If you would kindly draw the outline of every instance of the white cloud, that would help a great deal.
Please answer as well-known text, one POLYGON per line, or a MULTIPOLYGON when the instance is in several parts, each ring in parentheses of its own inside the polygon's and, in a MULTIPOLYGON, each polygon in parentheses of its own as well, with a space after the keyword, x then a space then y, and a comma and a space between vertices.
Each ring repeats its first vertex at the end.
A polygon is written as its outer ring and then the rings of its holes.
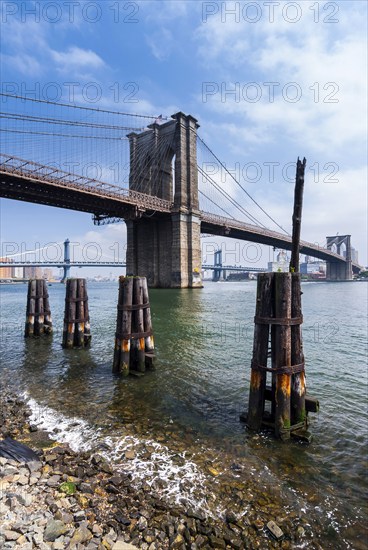
POLYGON ((16 55, 11 55, 1 54, 1 61, 9 67, 17 70, 21 74, 27 76, 35 76, 40 75, 43 71, 42 64, 34 57, 27 54, 23 54, 22 56, 16 55))
POLYGON ((214 64, 217 68, 217 93, 207 96, 206 108, 212 112, 230 118, 236 116, 243 126, 245 120, 252 125, 252 131, 243 132, 239 137, 252 143, 259 136, 269 135, 268 140, 277 140, 280 134, 291 139, 302 140, 308 150, 340 153, 347 143, 364 142, 366 134, 366 79, 361 78, 366 66, 366 52, 362 45, 364 41, 364 30, 359 22, 358 14, 354 8, 352 12, 352 26, 315 24, 311 16, 298 24, 293 25, 282 19, 271 25, 265 18, 255 25, 238 23, 233 19, 222 20, 220 15, 211 18, 198 29, 199 48, 198 53, 205 65, 214 64), (255 90, 246 86, 251 82, 257 82, 261 94, 258 102, 251 101, 255 90), (273 98, 264 82, 273 82, 275 94, 273 98), (236 89, 238 85, 238 97, 225 94, 226 90, 236 89), (300 100, 293 102, 294 94, 300 95, 300 100))
POLYGON ((146 36, 147 43, 150 48, 153 55, 155 57, 160 61, 167 59, 170 55, 174 42, 172 34, 167 28, 162 28, 146 36))
POLYGON ((50 50, 50 55, 57 65, 59 70, 66 72, 75 71, 79 69, 88 69, 90 70, 103 68, 105 66, 105 62, 94 51, 82 49, 76 46, 72 46, 62 53, 54 50, 50 50))

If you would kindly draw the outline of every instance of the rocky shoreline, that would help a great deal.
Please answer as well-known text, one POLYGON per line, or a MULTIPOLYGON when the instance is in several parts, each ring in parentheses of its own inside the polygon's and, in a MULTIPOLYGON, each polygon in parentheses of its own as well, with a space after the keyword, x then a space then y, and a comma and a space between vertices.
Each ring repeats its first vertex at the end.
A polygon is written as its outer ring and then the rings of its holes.
MULTIPOLYGON (((46 433, 29 423, 31 411, 23 399, 4 389, 0 398, 0 439, 8 436, 33 448, 39 456, 39 461, 23 464, 0 457, 0 549, 29 550, 35 548, 60 550, 69 548, 95 550, 118 550, 139 548, 145 550, 176 549, 185 550, 208 549, 303 548, 294 542, 304 538, 304 526, 294 527, 292 518, 283 518, 281 526, 283 530, 280 540, 276 540, 266 528, 265 523, 251 514, 240 517, 229 509, 225 509, 222 520, 210 518, 202 511, 170 505, 161 497, 158 491, 143 483, 138 487, 132 483, 132 474, 128 471, 117 470, 97 451, 75 452, 68 445, 55 442, 46 433)), ((313 543, 309 548, 323 548, 317 543, 313 543)), ((260 505, 267 507, 267 502, 260 505)))

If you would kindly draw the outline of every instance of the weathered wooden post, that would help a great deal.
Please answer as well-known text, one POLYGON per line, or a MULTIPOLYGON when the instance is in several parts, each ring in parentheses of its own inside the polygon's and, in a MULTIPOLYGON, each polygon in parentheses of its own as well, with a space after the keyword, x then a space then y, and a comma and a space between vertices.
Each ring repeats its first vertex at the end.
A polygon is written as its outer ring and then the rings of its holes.
POLYGON ((88 299, 85 279, 80 279, 72 278, 67 280, 66 287, 64 322, 63 338, 62 345, 64 348, 85 347, 89 345, 91 338, 89 324, 88 299))
POLYGON ((274 303, 273 305, 274 317, 271 322, 274 324, 274 340, 272 344, 274 347, 274 365, 271 365, 275 372, 275 419, 275 434, 282 439, 286 439, 290 438, 290 405, 291 383, 291 332, 290 328, 291 308, 291 275, 288 273, 273 273, 274 287, 274 303))
POLYGON ((300 273, 291 273, 292 281, 291 280, 292 290, 291 313, 292 318, 301 320, 300 322, 291 326, 291 362, 293 366, 293 373, 291 379, 291 425, 302 424, 306 421, 306 391, 304 365, 304 358, 301 326, 302 320, 301 293, 301 277, 300 273))
POLYGON ((52 322, 46 280, 42 279, 31 279, 28 284, 27 305, 25 331, 25 337, 34 336, 40 336, 44 334, 50 334, 52 331, 52 322))
POLYGON ((117 321, 115 339, 115 344, 113 366, 113 372, 125 375, 129 375, 131 336, 131 319, 132 313, 131 308, 133 297, 133 278, 122 276, 119 279, 119 291, 117 311, 117 321))
POLYGON ((144 326, 145 330, 148 334, 145 339, 145 363, 147 368, 153 368, 154 352, 154 340, 152 328, 151 311, 149 305, 149 295, 148 290, 147 279, 142 277, 143 297, 143 304, 144 308, 143 310, 144 322, 144 326))
POLYGON ((249 401, 247 425, 252 429, 258 431, 261 427, 264 410, 265 399, 264 395, 266 386, 268 352, 269 330, 269 324, 262 321, 263 319, 271 317, 271 297, 271 293, 272 273, 262 273, 258 276, 257 285, 257 292, 253 349, 253 356, 251 366, 251 373, 249 401))
POLYGON ((44 278, 43 283, 44 313, 44 332, 49 335, 52 331, 52 320, 50 307, 48 290, 47 289, 47 282, 44 278))
MULTIPOLYGON (((305 169, 306 161, 304 157, 302 163, 298 157, 297 164, 294 197, 294 208, 292 220, 293 227, 292 232, 292 251, 290 265, 289 269, 292 274, 292 298, 291 313, 293 318, 299 318, 302 322, 301 289, 301 277, 299 270, 300 239, 303 199, 305 169)), ((304 358, 302 342, 301 323, 291 326, 291 358, 294 369, 299 371, 292 374, 291 391, 291 420, 292 424, 303 424, 306 418, 305 401, 306 390, 305 385, 304 358)))
POLYGON ((35 305, 36 299, 35 301, 36 291, 36 280, 33 279, 28 281, 27 305, 26 318, 25 333, 25 337, 34 336, 35 311, 35 305))
POLYGON ((154 349, 151 318, 150 307, 148 296, 147 282, 145 277, 129 277, 121 276, 119 280, 119 292, 114 354, 113 367, 113 372, 125 375, 132 374, 139 376, 143 375, 146 369, 153 366, 154 349))

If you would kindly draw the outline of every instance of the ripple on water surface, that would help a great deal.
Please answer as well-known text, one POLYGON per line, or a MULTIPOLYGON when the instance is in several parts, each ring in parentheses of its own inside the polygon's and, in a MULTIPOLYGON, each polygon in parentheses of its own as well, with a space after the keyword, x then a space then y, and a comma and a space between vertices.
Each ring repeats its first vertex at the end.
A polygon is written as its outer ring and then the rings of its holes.
MULTIPOLYGON (((111 375, 112 353, 116 315, 117 286, 113 284, 89 284, 89 292, 93 339, 91 350, 64 350, 60 347, 65 290, 61 284, 49 288, 56 333, 51 339, 24 341, 23 333, 26 293, 26 286, 1 287, 2 361, 2 377, 27 392, 39 407, 48 409, 48 422, 54 413, 58 439, 65 432, 72 440, 78 432, 77 445, 108 444, 117 462, 126 449, 137 446, 137 456, 129 466, 140 475, 150 471, 148 455, 161 467, 155 479, 172 477, 175 482, 167 492, 168 498, 194 500, 194 481, 209 476, 212 485, 224 490, 236 470, 231 471, 231 465, 248 466, 236 474, 243 480, 252 478, 275 494, 287 495, 286 502, 300 501, 314 527, 326 530, 326 525, 332 529, 335 548, 350 548, 344 533, 352 540, 361 534, 360 519, 366 511, 367 392, 365 298, 367 285, 360 283, 303 285, 304 343, 306 361, 308 393, 320 399, 321 412, 312 418, 313 443, 308 446, 293 443, 284 445, 267 436, 250 436, 238 421, 239 413, 246 409, 252 348, 255 283, 208 284, 202 291, 150 291, 157 352, 157 370, 142 379, 118 379, 111 375), (212 466, 221 475, 213 476, 207 469, 212 466), (70 430, 70 421, 81 423, 70 430)), ((221 510, 219 505, 209 483, 207 503, 210 510, 221 510)), ((199 490, 196 499, 204 497, 199 490)), ((154 483, 148 475, 147 483, 154 483)))

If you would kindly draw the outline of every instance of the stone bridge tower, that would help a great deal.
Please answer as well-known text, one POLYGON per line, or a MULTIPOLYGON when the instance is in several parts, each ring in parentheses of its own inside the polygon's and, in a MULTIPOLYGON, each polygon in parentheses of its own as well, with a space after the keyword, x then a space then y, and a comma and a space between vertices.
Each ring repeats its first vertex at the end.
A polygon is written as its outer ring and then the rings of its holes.
POLYGON ((339 262, 328 261, 326 265, 326 280, 336 281, 353 280, 351 247, 351 235, 338 235, 334 236, 330 236, 326 237, 327 243, 327 249, 331 250, 335 245, 337 254, 341 255, 341 249, 342 245, 345 245, 345 263, 339 262))
POLYGON ((172 120, 160 125, 156 122, 150 125, 147 130, 139 134, 133 133, 128 135, 130 143, 130 165, 129 188, 156 196, 172 202, 171 214, 158 213, 150 218, 144 216, 127 221, 127 273, 146 277, 150 287, 163 288, 202 288, 201 271, 200 221, 198 194, 197 148, 197 130, 199 126, 196 119, 180 112, 172 116, 172 120))

